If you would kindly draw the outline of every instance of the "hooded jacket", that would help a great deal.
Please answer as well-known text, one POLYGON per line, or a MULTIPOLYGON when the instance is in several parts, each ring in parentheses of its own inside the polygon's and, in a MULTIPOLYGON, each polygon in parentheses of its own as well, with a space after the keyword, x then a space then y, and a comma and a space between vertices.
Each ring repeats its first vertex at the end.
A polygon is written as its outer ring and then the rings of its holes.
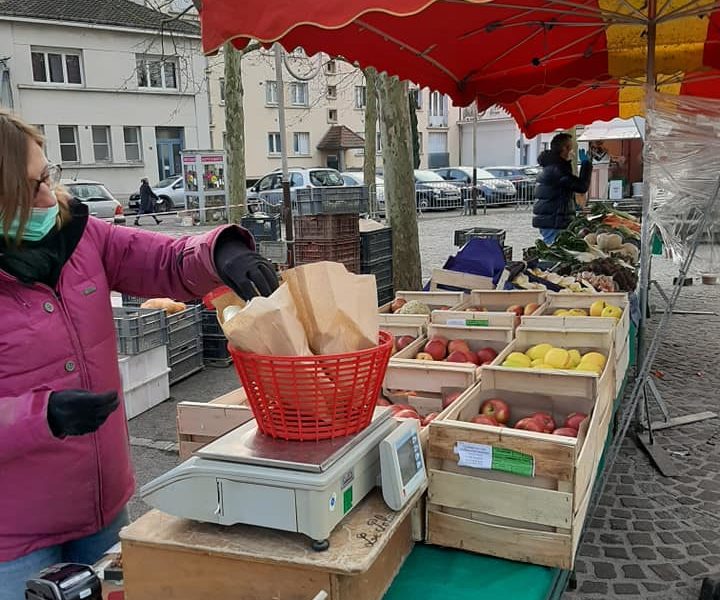
POLYGON ((565 229, 575 216, 576 210, 574 193, 586 193, 589 187, 592 170, 592 165, 588 160, 582 163, 579 176, 573 175, 570 161, 562 159, 557 153, 547 150, 538 155, 538 164, 544 168, 536 180, 535 199, 533 210, 534 215, 532 223, 534 228, 565 229))
MULTIPOLYGON (((55 288, 42 284, 26 284, 0 269, 0 464, 0 562, 9 561, 39 549, 91 535, 108 525, 119 513, 135 491, 125 410, 122 404, 94 434, 57 439, 50 431, 47 420, 48 397, 54 390, 85 389, 96 392, 122 389, 117 360, 115 329, 110 299, 111 290, 144 297, 165 296, 183 300, 199 297, 221 284, 213 263, 214 246, 222 227, 201 235, 179 239, 131 228, 113 226, 90 216, 75 249, 64 264, 55 288)), ((248 233, 235 227, 239 235, 252 242, 248 233)))

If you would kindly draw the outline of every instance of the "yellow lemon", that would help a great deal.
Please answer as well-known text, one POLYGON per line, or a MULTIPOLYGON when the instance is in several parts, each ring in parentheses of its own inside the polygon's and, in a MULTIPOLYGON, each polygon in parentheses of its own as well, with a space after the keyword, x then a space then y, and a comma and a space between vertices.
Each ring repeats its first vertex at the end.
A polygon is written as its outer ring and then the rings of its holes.
POLYGON ((597 365, 591 363, 585 364, 581 363, 581 364, 575 367, 574 370, 580 372, 590 372, 598 375, 602 375, 603 368, 597 365))
POLYGON ((581 357, 580 365, 595 365, 602 369, 605 365, 606 361, 606 357, 602 354, 598 352, 589 352, 581 357))
POLYGON ((553 316, 567 316, 569 315, 569 311, 566 309, 559 309, 555 311, 554 310, 553 316))
POLYGON ((554 368, 542 362, 540 363, 532 366, 533 369, 544 370, 549 370, 554 368))
POLYGON ((529 368, 531 365, 531 359, 523 353, 519 352, 513 352, 507 356, 505 362, 509 363, 513 363, 517 365, 522 368, 529 368))
POLYGON ((569 311, 569 316, 588 316, 587 312, 583 309, 579 308, 574 308, 569 311))
POLYGON ((622 310, 618 307, 610 305, 606 305, 601 314, 602 317, 612 317, 616 319, 620 319, 622 315, 622 310))
POLYGON ((544 364, 544 359, 540 358, 532 360, 531 365, 531 367, 535 367, 539 365, 544 364))
POLYGON ((590 316, 594 317, 598 317, 602 315, 602 312, 605 307, 605 303, 604 300, 597 300, 591 304, 590 311, 590 316))
POLYGON ((560 348, 552 348, 545 356, 544 360, 546 364, 558 369, 564 369, 568 367, 570 362, 569 354, 567 350, 560 348))
POLYGON ((544 359, 544 358, 548 351, 552 349, 552 345, 545 343, 533 346, 527 350, 526 355, 532 360, 540 359, 544 359))
POLYGON ((581 356, 578 350, 573 349, 568 352, 570 361, 569 367, 572 368, 576 367, 580 364, 581 360, 581 356))

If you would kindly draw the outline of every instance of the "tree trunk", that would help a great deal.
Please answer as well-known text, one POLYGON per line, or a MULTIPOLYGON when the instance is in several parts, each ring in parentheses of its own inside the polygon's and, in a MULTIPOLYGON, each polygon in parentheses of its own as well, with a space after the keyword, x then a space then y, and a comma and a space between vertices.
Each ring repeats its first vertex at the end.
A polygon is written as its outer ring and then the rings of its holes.
POLYGON ((365 185, 369 188, 371 196, 371 201, 374 207, 377 207, 376 168, 377 139, 377 120, 378 114, 377 105, 378 83, 378 75, 374 68, 370 67, 365 70, 366 98, 364 133, 365 144, 364 151, 364 167, 363 171, 365 185))
POLYGON ((411 135, 407 84, 396 79, 382 75, 382 84, 378 86, 380 91, 382 148, 383 152, 386 213, 389 223, 392 228, 394 286, 396 290, 419 290, 422 284, 416 200, 412 161, 411 135))
POLYGON ((247 194, 246 187, 245 142, 243 96, 244 92, 242 78, 241 63, 244 52, 238 51, 230 43, 226 43, 224 47, 225 104, 226 126, 226 154, 227 158, 226 189, 228 203, 230 207, 228 217, 229 223, 238 223, 247 210, 246 203, 247 194))

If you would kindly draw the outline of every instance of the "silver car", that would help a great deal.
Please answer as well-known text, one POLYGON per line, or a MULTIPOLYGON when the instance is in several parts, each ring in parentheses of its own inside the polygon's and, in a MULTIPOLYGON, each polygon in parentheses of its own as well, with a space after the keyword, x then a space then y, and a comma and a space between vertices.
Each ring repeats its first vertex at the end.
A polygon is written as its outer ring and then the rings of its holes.
MULTIPOLYGON (((250 212, 276 210, 282 205, 282 174, 281 169, 277 169, 262 177, 254 186, 247 189, 247 202, 250 212)), ((346 185, 340 172, 334 169, 321 167, 315 168, 291 168, 289 170, 291 197, 295 198, 295 193, 298 189, 311 188, 342 187, 346 185)))
POLYGON ((82 202, 88 206, 90 215, 105 220, 111 221, 116 224, 124 224, 126 220, 123 210, 122 204, 116 200, 103 184, 95 181, 78 179, 74 180, 62 179, 61 183, 70 193, 74 198, 82 202))

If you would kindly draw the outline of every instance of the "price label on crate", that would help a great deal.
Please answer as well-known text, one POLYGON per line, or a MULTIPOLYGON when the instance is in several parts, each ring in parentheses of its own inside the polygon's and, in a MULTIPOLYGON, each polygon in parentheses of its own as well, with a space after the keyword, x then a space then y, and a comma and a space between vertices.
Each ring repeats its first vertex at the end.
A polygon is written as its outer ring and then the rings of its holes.
POLYGON ((489 319, 448 319, 446 325, 450 326, 471 327, 489 327, 489 319))
POLYGON ((535 475, 535 466, 534 457, 515 451, 503 448, 497 448, 489 445, 466 442, 457 442, 453 452, 458 455, 458 466, 499 471, 531 477, 535 475))

